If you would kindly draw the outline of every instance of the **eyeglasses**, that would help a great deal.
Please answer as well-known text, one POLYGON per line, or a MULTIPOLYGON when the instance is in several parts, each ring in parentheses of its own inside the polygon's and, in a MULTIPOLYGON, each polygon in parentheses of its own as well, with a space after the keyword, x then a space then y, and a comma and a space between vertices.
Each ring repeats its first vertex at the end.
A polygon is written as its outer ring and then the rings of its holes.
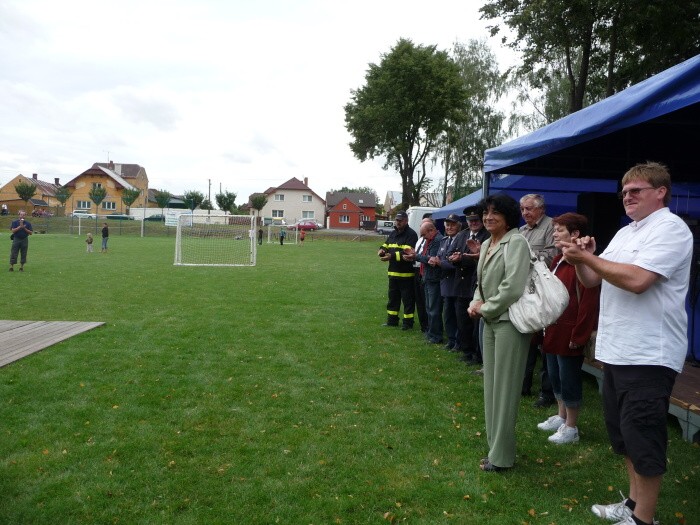
POLYGON ((642 188, 632 188, 628 190, 624 190, 618 193, 618 197, 623 200, 628 194, 632 197, 638 197, 641 192, 645 190, 653 190, 658 188, 650 187, 644 187, 642 188))

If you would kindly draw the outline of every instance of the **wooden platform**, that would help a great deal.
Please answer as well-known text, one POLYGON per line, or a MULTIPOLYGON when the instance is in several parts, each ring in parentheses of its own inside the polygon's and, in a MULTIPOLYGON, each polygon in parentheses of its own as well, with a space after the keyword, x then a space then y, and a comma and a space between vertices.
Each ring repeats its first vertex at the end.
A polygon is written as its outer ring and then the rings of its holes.
POLYGON ((80 333, 93 329, 104 324, 104 322, 80 322, 58 321, 14 321, 0 320, 0 367, 6 365, 80 333))
MULTIPOLYGON (((669 413, 678 419, 684 439, 690 442, 700 441, 700 367, 693 367, 690 363, 686 362, 682 373, 677 376, 670 400, 669 413)), ((597 378, 599 391, 602 391, 603 373, 603 363, 594 359, 586 358, 581 369, 597 378)))

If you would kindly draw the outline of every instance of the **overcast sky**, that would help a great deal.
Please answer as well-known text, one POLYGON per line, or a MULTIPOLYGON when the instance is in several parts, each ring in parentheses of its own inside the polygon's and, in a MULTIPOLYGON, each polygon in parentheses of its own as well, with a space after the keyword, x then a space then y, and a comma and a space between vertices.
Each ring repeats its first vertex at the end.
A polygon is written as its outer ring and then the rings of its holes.
POLYGON ((479 0, 355 0, 351 2, 308 0, 0 0, 0 186, 20 173, 52 182, 58 176, 63 184, 97 162, 134 163, 146 168, 150 187, 178 193, 195 189, 213 197, 220 189, 237 193, 236 204, 246 203, 248 195, 281 184, 292 177, 308 178, 309 187, 323 198, 328 190, 369 185, 382 200, 388 190, 400 190, 399 174, 381 169, 381 162, 360 162, 352 156, 344 123, 344 106, 350 99, 352 90, 363 86, 368 63, 376 63, 402 38, 448 51, 457 40, 486 39, 504 67, 513 63, 512 53, 499 49, 497 39, 489 40, 485 22, 478 19, 479 0))

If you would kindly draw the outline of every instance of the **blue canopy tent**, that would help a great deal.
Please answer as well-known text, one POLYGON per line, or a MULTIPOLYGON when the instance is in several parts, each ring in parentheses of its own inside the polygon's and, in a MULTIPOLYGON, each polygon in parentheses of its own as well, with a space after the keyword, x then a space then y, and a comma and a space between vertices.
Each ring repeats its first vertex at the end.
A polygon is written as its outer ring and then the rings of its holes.
MULTIPOLYGON (((586 189, 585 184, 593 180, 607 180, 618 188, 620 178, 631 165, 649 160, 661 162, 669 167, 674 183, 671 210, 686 217, 698 240, 700 211, 700 178, 696 150, 700 133, 700 54, 625 90, 540 129, 495 148, 486 151, 484 167, 484 190, 485 194, 508 190, 499 184, 514 175, 522 176, 518 183, 525 189, 535 191, 535 181, 546 178, 550 181, 547 189, 551 192, 571 192, 576 185, 584 184, 584 191, 579 190, 575 208, 590 217, 602 216, 610 224, 611 211, 621 218, 622 212, 620 204, 613 205, 612 190, 586 189)), ((695 335, 695 326, 700 327, 700 309, 696 309, 700 292, 700 271, 695 263, 688 306, 691 311, 690 351, 696 358, 700 353, 700 332, 695 335)), ((548 214, 553 214, 548 201, 548 214)))
POLYGON ((444 220, 449 214, 454 213, 463 216, 464 215, 463 210, 468 207, 477 204, 482 198, 483 194, 483 190, 478 190, 453 202, 433 212, 432 218, 436 220, 444 220))

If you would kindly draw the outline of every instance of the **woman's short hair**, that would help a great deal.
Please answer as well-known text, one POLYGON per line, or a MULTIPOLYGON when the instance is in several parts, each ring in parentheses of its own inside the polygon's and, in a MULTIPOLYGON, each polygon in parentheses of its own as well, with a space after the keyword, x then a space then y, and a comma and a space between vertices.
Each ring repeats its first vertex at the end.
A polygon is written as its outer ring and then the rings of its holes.
POLYGON ((589 234, 588 229, 588 219, 583 215, 571 212, 568 212, 553 218, 552 217, 552 222, 565 227, 570 234, 577 230, 581 237, 589 234))
POLYGON ((667 190, 664 199, 664 205, 668 206, 671 200, 671 178, 667 167, 660 162, 648 162, 635 165, 626 172, 622 179, 621 183, 622 187, 633 180, 641 180, 647 182, 654 188, 665 187, 667 190))
POLYGON ((482 214, 486 212, 490 206, 495 211, 500 213, 504 216, 507 228, 509 230, 518 226, 521 217, 519 204, 515 199, 504 193, 498 193, 496 194, 487 196, 478 203, 478 208, 482 210, 482 214))

